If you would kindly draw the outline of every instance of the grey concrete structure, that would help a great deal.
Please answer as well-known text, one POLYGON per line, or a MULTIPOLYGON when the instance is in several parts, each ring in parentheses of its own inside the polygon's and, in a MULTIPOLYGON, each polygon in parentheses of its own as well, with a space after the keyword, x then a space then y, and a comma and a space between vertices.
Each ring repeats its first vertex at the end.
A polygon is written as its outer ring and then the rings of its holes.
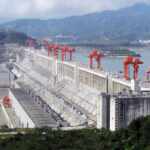
POLYGON ((9 88, 10 82, 10 76, 9 72, 6 67, 6 64, 0 64, 0 88, 4 88, 2 89, 7 88, 9 88))
POLYGON ((106 93, 101 93, 99 99, 97 101, 97 127, 98 129, 105 128, 109 129, 110 127, 110 95, 106 93))
MULTIPOLYGON (((4 108, 6 113, 7 113, 8 119, 9 117, 9 122, 7 122, 7 125, 11 128, 22 128, 23 127, 21 122, 20 121, 19 117, 16 115, 16 113, 13 108, 4 108), (12 126, 9 125, 10 123, 11 125, 12 126)), ((5 117, 6 119, 6 116, 5 117)))
MULTIPOLYGON (((30 96, 25 92, 21 89, 11 89, 11 93, 10 95, 12 99, 13 102, 14 98, 15 97, 24 110, 32 121, 34 123, 35 127, 53 127, 55 128, 59 126, 59 124, 57 122, 56 118, 54 118, 52 110, 51 112, 46 112, 40 105, 39 106, 37 102, 32 99, 34 98, 30 96), (13 94, 14 96, 14 97, 12 96, 13 94)), ((15 112, 17 108, 15 108, 14 102, 13 103, 12 101, 14 110, 15 112)), ((19 116, 19 113, 18 115, 17 113, 19 119, 20 117, 21 119, 21 111, 19 116)), ((23 127, 25 127, 24 124, 23 127)), ((28 123, 30 123, 29 121, 28 123)))
POLYGON ((104 127, 113 131, 121 128, 125 128, 134 120, 140 117, 150 115, 150 93, 128 93, 122 92, 124 93, 114 94, 116 95, 111 95, 103 93, 101 95, 98 104, 99 109, 96 110, 98 110, 97 117, 97 127, 100 128, 104 127))
POLYGON ((129 94, 123 95, 125 94, 120 95, 116 95, 111 97, 110 102, 111 103, 110 108, 113 111, 110 111, 110 120, 111 124, 110 125, 110 129, 115 130, 120 128, 124 128, 128 126, 132 121, 142 116, 145 116, 150 115, 150 94, 144 94, 140 93, 140 94, 129 94))
POLYGON ((9 89, 7 88, 0 88, 0 99, 4 98, 3 97, 8 95, 9 91, 9 89))
POLYGON ((0 104, 0 129, 2 126, 6 126, 7 125, 7 121, 4 113, 0 104))
MULTIPOLYGON (((18 58, 16 63, 13 63, 14 68, 12 71, 17 77, 14 83, 14 87, 22 89, 29 90, 29 94, 34 96, 32 97, 39 96, 43 101, 43 105, 47 105, 52 110, 58 114, 63 121, 66 122, 63 126, 65 126, 68 124, 72 127, 83 126, 87 126, 100 128, 104 127, 109 129, 114 130, 121 127, 125 127, 134 119, 144 114, 143 113, 139 114, 138 111, 140 110, 134 110, 138 116, 133 115, 131 107, 125 110, 121 105, 126 105, 125 108, 130 105, 129 99, 133 99, 132 95, 129 92, 125 95, 127 100, 119 100, 125 96, 123 95, 118 95, 119 92, 126 91, 140 91, 141 89, 135 81, 125 81, 123 78, 115 77, 110 74, 100 70, 92 70, 75 62, 64 62, 51 58, 49 58, 40 52, 32 49, 23 49, 24 53, 24 58, 20 59, 18 58), (119 115, 123 114, 122 110, 129 114, 123 118, 125 118, 123 121, 119 115), (125 104, 122 102, 126 102, 125 104)), ((142 96, 138 95, 137 98, 141 98, 143 100, 142 96)), ((147 103, 148 101, 144 102, 147 103)))

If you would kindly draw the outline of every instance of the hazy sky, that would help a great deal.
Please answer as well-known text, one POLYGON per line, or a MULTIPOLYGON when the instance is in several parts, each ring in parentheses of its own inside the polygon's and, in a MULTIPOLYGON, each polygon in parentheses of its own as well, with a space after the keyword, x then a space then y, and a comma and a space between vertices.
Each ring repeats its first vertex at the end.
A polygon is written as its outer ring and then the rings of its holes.
POLYGON ((94 12, 106 10, 119 9, 117 8, 125 7, 129 5, 132 5, 139 2, 146 2, 146 3, 150 2, 150 0, 0 0, 0 16, 1 20, 6 19, 27 18, 43 18, 41 19, 50 18, 58 18, 67 16, 78 15, 94 12))

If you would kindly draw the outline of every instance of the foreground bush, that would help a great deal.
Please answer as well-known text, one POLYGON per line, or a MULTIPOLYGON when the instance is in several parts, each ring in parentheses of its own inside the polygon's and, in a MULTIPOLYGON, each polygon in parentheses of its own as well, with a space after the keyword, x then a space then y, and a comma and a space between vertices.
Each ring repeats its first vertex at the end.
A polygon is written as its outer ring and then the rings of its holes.
POLYGON ((14 136, 0 140, 0 150, 150 150, 150 117, 145 117, 147 118, 139 118, 139 119, 132 122, 127 129, 121 129, 117 131, 113 132, 111 132, 105 129, 100 130, 94 129, 86 129, 74 131, 53 131, 49 129, 35 129, 32 131, 26 133, 28 134, 18 134, 14 136))

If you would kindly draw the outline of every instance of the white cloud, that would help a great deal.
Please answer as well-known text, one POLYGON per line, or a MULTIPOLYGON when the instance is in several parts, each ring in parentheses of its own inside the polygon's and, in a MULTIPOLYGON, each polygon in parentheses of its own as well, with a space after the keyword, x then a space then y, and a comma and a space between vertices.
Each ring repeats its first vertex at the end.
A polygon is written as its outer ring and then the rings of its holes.
POLYGON ((138 2, 150 2, 150 0, 0 0, 0 18, 7 18, 11 19, 22 18, 49 18, 62 17, 67 16, 84 14, 93 12, 106 10, 117 9, 121 7, 125 7, 126 6, 131 5, 138 2))

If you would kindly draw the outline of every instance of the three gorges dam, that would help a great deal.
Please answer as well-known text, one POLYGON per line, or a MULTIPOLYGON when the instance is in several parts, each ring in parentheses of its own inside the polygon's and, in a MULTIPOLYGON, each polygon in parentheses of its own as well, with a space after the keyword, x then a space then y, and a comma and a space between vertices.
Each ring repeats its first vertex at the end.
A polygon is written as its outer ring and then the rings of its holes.
MULTIPOLYGON (((24 47, 15 47, 15 59, 10 59, 8 65, 9 73, 14 77, 9 79, 11 83, 8 89, 8 93, 1 97, 1 109, 6 123, 9 128, 27 128, 44 127, 59 128, 67 130, 71 129, 88 128, 106 128, 111 130, 115 130, 120 128, 127 127, 131 121, 141 116, 150 115, 150 87, 149 78, 139 81, 138 72, 143 61, 138 58, 127 56, 122 63, 124 63, 124 72, 123 76, 117 76, 103 70, 101 64, 101 59, 103 55, 100 51, 96 50, 91 51, 89 55, 89 64, 84 65, 74 60, 75 49, 66 46, 54 45, 48 45, 48 47, 39 49, 33 48, 32 46, 24 47), (133 69, 133 78, 130 74, 130 65, 133 69)), ((8 48, 12 49, 14 48, 10 47, 8 48)))

